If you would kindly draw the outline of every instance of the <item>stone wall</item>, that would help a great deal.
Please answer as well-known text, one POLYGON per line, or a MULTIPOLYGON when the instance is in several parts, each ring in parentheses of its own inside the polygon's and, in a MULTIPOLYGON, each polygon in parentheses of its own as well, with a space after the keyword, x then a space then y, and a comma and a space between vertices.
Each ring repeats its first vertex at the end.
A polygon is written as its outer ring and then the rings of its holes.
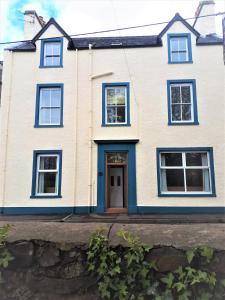
POLYGON ((12 227, 7 238, 7 247, 14 257, 14 260, 10 262, 9 267, 2 272, 4 282, 0 287, 0 300, 97 300, 98 298, 96 290, 97 280, 88 274, 86 268, 86 253, 91 235, 100 227, 105 229, 105 234, 109 236, 110 245, 115 249, 127 246, 115 235, 121 228, 138 235, 144 243, 154 246, 148 256, 149 261, 155 260, 160 274, 175 270, 180 265, 184 266, 187 264, 185 252, 187 249, 203 245, 211 247, 215 250, 215 257, 208 267, 209 271, 215 271, 220 277, 225 278, 225 224, 139 224, 73 223, 62 223, 52 220, 48 222, 26 220, 15 221, 11 218, 7 221, 0 221, 0 227, 7 223, 11 223, 12 227))
MULTIPOLYGON (((0 300, 77 300, 98 299, 96 288, 96 278, 92 278, 87 272, 85 267, 86 263, 86 253, 87 245, 79 245, 72 243, 58 243, 36 240, 30 241, 19 241, 7 244, 7 247, 15 258, 10 264, 7 270, 3 270, 3 276, 4 282, 1 287, 0 292, 0 300)), ((184 250, 175 248, 171 246, 157 246, 152 249, 147 260, 155 260, 158 268, 158 273, 164 273, 169 271, 173 271, 180 265, 184 266, 187 265, 186 255, 184 254, 184 250)), ((215 258, 208 267, 209 271, 213 271, 225 278, 225 251, 221 250, 215 252, 215 258)))

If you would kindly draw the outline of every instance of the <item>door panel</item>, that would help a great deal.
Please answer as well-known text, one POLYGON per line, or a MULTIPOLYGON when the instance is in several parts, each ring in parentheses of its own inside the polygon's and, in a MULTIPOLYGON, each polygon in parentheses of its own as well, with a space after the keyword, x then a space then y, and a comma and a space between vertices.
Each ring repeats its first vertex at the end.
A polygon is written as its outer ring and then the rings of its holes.
POLYGON ((110 199, 109 203, 109 207, 112 208, 123 208, 124 206, 123 201, 124 203, 123 190, 124 186, 123 173, 123 168, 116 168, 111 167, 109 171, 109 179, 110 177, 109 184, 109 194, 110 192, 109 199, 110 199))

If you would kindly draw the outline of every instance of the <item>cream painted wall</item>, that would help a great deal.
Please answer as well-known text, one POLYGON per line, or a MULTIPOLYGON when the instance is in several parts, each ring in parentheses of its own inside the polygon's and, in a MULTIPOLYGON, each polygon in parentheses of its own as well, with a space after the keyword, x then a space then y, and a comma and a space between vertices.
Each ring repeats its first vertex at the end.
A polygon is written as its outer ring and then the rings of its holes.
MULTIPOLYGON (((97 197, 97 146, 93 141, 95 139, 139 139, 136 149, 137 179, 137 202, 139 206, 224 206, 225 193, 224 186, 225 177, 224 146, 224 117, 225 113, 224 100, 224 85, 225 79, 222 46, 195 46, 195 36, 191 34, 192 44, 193 64, 168 64, 167 45, 167 38, 166 33, 163 37, 163 47, 123 49, 88 50, 78 51, 78 62, 75 51, 67 51, 67 41, 64 37, 63 50, 63 68, 45 69, 39 69, 40 57, 40 41, 36 42, 37 52, 5 52, 4 86, 3 91, 2 106, 0 110, 1 129, 0 178, 0 206, 14 207, 19 206, 25 207, 76 206, 96 205, 97 197), (170 198, 157 196, 156 147, 196 147, 211 146, 214 150, 214 161, 217 197, 208 198, 200 197, 170 198), (33 150, 40 149, 63 149, 62 176, 62 199, 30 199, 31 190, 33 150), (169 79, 196 79, 198 115, 200 126, 167 126, 167 87, 165 82, 169 79), (37 83, 64 83, 64 128, 34 128, 35 107, 36 99, 36 87, 37 83), (130 82, 130 107, 131 127, 102 127, 102 82, 130 82), (93 193, 93 198, 89 200, 90 144, 90 132, 92 132, 92 171, 91 189, 93 193), (113 74, 90 80, 91 75, 101 74, 106 72, 113 72, 113 74), (91 108, 91 100, 93 111, 93 122, 90 124, 91 108), (89 65, 92 59, 92 71, 89 65)), ((55 37, 61 35, 52 24, 41 38, 55 37)), ((167 32, 189 32, 183 24, 176 22, 167 32)))

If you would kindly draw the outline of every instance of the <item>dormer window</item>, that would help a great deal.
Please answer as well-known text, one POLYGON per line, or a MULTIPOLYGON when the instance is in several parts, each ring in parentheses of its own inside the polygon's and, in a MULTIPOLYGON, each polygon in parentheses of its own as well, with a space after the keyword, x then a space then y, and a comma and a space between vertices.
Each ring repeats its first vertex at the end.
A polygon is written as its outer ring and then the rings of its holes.
POLYGON ((191 37, 189 33, 186 33, 182 34, 168 34, 168 62, 172 64, 175 63, 192 63, 192 59, 191 42, 191 37))
POLYGON ((61 67, 62 67, 63 46, 63 41, 60 37, 60 39, 54 39, 42 40, 41 47, 41 56, 40 67, 42 68, 61 67))

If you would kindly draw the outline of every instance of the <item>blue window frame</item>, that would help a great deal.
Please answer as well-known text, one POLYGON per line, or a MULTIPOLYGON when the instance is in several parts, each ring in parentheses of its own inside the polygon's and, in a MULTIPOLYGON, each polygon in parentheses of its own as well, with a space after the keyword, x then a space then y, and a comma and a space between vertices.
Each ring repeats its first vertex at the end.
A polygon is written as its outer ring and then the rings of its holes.
POLYGON ((192 53, 191 38, 191 34, 189 33, 172 33, 167 35, 168 47, 168 64, 187 63, 192 63, 192 53))
POLYGON ((209 197, 216 196, 215 187, 215 181, 213 157, 213 147, 194 147, 192 148, 157 148, 157 166, 158 188, 158 196, 165 197, 209 197))
POLYGON ((37 84, 36 99, 35 125, 34 126, 35 128, 48 127, 63 127, 63 87, 64 87, 62 83, 56 84, 37 84))
POLYGON ((168 109, 168 125, 199 125, 198 119, 197 104, 196 85, 196 81, 193 79, 187 79, 183 80, 167 80, 167 87, 168 109))
POLYGON ((130 99, 129 82, 120 82, 118 83, 103 83, 102 88, 102 126, 130 126, 130 99))
POLYGON ((32 181, 32 185, 31 198, 61 198, 61 188, 62 166, 62 150, 35 150, 33 153, 33 166, 32 181))
POLYGON ((41 40, 41 49, 40 64, 40 68, 54 68, 63 67, 63 38, 53 38, 49 39, 41 40))

